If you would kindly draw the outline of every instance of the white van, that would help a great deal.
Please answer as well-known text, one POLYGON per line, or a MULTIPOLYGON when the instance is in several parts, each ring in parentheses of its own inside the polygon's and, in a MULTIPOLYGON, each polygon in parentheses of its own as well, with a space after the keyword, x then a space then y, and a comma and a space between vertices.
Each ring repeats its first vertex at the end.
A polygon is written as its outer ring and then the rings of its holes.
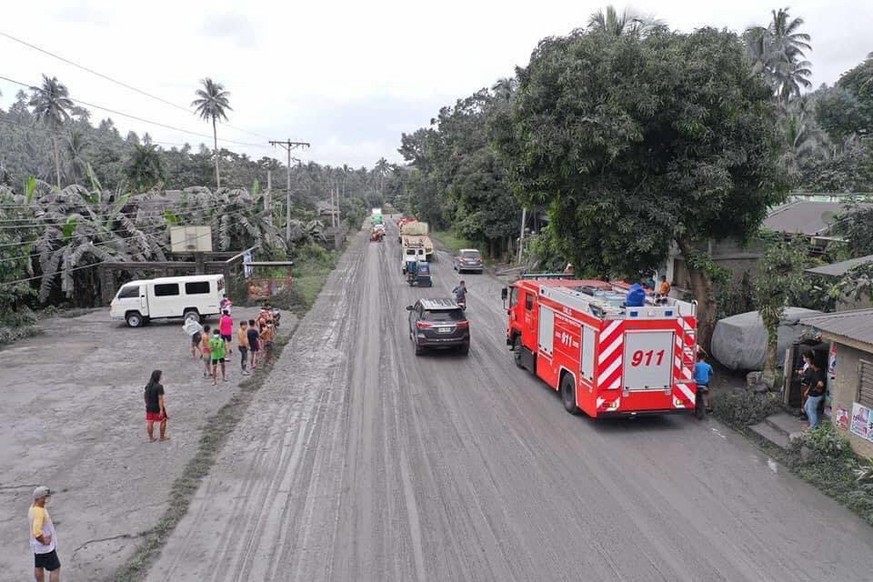
POLYGON ((168 277, 145 280, 132 281, 123 285, 119 290, 110 305, 110 315, 113 320, 125 320, 130 327, 139 327, 151 319, 162 318, 183 318, 198 321, 205 317, 220 314, 219 303, 224 295, 224 275, 196 275, 192 276, 168 277))

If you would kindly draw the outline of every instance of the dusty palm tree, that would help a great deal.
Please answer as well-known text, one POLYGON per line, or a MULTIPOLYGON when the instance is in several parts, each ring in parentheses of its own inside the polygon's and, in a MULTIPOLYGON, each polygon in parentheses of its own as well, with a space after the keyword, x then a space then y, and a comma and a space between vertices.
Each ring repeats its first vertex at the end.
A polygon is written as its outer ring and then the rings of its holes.
POLYGON ((384 180, 391 172, 391 166, 384 157, 378 160, 374 168, 374 172, 378 176, 379 182, 379 190, 380 196, 384 196, 384 180))
POLYGON ((59 82, 56 77, 50 78, 43 74, 43 84, 39 87, 31 87, 32 94, 28 104, 33 109, 33 113, 37 120, 44 124, 50 131, 52 136, 53 152, 57 187, 61 188, 61 168, 58 138, 64 123, 70 119, 70 112, 75 105, 69 97, 69 92, 66 86, 59 82))
POLYGON ((202 88, 196 91, 197 98, 190 104, 195 108, 195 112, 202 119, 212 122, 214 142, 214 157, 216 177, 216 187, 220 188, 219 154, 217 144, 217 120, 227 120, 227 112, 232 110, 229 104, 229 98, 230 94, 221 83, 217 83, 210 78, 201 79, 202 88))
POLYGON ((71 183, 80 184, 84 181, 88 174, 88 164, 85 154, 90 148, 90 143, 82 132, 77 129, 73 129, 65 138, 65 142, 66 164, 65 173, 67 180, 71 183))
POLYGON ((772 19, 768 27, 751 27, 745 33, 745 39, 754 70, 764 75, 773 90, 774 97, 781 108, 792 98, 799 96, 802 90, 811 86, 811 63, 805 60, 806 52, 812 49, 810 43, 811 37, 807 34, 798 31, 805 21, 801 18, 791 18, 787 8, 772 11, 772 19))
POLYGON ((624 10, 619 14, 613 6, 609 5, 605 10, 601 9, 591 14, 588 23, 588 30, 605 33, 616 36, 629 35, 645 35, 663 23, 651 17, 646 17, 624 10))
POLYGON ((166 174, 161 156, 155 144, 140 145, 136 143, 124 168, 124 173, 135 190, 148 190, 164 180, 166 174))

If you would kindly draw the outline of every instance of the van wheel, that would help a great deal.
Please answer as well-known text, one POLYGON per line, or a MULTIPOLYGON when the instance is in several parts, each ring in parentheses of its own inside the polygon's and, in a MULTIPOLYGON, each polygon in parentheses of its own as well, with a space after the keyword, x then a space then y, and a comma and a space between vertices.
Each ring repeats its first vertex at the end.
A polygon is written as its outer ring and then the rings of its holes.
POLYGON ((190 320, 200 324, 201 318, 199 313, 195 308, 190 310, 186 310, 183 315, 183 317, 186 321, 190 320))
POLYGON ((575 383, 570 373, 566 373, 562 378, 561 383, 561 393, 562 401, 566 411, 572 414, 577 415, 579 412, 576 401, 575 388, 575 383))
POLYGON ((126 314, 125 319, 128 326, 134 328, 141 327, 145 321, 139 312, 130 312, 126 314))

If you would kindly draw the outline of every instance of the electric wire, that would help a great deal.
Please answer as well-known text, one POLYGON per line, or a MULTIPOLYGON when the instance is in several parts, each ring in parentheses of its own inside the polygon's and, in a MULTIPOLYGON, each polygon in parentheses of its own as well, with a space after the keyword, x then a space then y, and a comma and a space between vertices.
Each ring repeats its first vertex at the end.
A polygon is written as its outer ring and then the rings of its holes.
MULTIPOLYGON (((176 131, 209 139, 215 138, 209 135, 180 128, 159 122, 157 122, 113 109, 70 97, 68 97, 72 102, 89 107, 132 119, 140 122, 176 131)), ((258 144, 220 138, 219 137, 217 141, 227 143, 238 145, 268 149, 267 144, 258 144)), ((31 89, 34 88, 34 85, 26 84, 3 75, 0 75, 0 79, 31 89)))
MULTIPOLYGON (((172 107, 190 114, 190 110, 177 104, 116 79, 85 66, 28 42, 0 30, 0 35, 8 39, 18 43, 87 72, 122 87, 172 107)), ((240 132, 263 138, 269 140, 267 136, 236 127, 225 123, 225 126, 240 132)))

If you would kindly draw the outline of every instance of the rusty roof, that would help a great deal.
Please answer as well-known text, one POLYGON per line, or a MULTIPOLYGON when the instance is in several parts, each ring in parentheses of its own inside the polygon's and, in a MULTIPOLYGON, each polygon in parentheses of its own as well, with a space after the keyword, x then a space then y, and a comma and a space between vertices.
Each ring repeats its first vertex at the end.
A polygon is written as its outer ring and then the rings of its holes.
POLYGON ((873 345, 873 308, 868 308, 834 313, 803 319, 803 324, 817 329, 824 332, 873 345))

